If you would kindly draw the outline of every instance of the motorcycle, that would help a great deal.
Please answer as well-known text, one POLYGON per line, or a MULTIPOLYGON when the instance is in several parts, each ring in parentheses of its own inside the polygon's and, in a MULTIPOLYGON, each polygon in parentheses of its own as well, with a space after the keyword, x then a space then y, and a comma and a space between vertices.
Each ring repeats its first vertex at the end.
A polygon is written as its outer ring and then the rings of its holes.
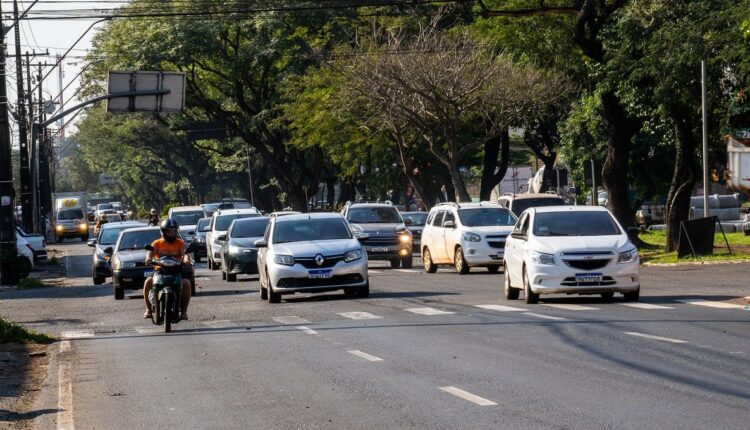
POLYGON ((167 256, 153 260, 154 271, 152 288, 149 293, 149 300, 152 306, 152 322, 157 325, 164 325, 166 334, 171 332, 172 324, 180 322, 182 299, 182 263, 179 259, 172 257, 167 256))

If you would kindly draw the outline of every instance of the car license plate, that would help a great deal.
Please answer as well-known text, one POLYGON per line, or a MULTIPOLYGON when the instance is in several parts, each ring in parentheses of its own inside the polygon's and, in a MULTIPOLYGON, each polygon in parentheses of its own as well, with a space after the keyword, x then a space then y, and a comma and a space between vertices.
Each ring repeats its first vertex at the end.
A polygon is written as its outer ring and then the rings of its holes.
POLYGON ((376 248, 372 248, 372 252, 377 253, 381 253, 388 252, 388 248, 386 247, 374 247, 376 248))
POLYGON ((149 277, 153 276, 154 272, 153 270, 146 270, 148 271, 144 271, 144 277, 149 277))
POLYGON ((602 282, 603 278, 603 275, 599 273, 588 273, 584 274, 575 274, 576 282, 582 283, 601 282, 602 282))
POLYGON ((327 279, 332 278, 332 269, 318 269, 314 270, 310 270, 308 271, 308 275, 310 279, 327 279))

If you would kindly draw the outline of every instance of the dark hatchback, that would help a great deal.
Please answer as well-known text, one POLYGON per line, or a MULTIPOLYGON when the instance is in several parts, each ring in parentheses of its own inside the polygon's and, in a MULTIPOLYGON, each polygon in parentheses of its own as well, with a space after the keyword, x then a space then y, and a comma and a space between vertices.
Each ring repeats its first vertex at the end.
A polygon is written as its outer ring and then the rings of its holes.
POLYGON ((113 252, 108 252, 116 243, 121 231, 132 228, 145 227, 143 222, 130 222, 116 222, 103 224, 100 229, 97 237, 88 241, 88 246, 95 247, 93 256, 92 273, 92 278, 94 285, 99 285, 105 282, 107 278, 112 276, 110 261, 113 252))
POLYGON ((427 212, 402 212, 401 214, 406 224, 407 229, 411 232, 413 240, 413 251, 417 251, 420 249, 421 237, 426 221, 428 214, 427 212), (411 225, 410 223, 406 220, 411 220, 411 225))
POLYGON ((256 217, 252 218, 244 218, 233 221, 226 234, 218 237, 218 239, 223 241, 221 251, 222 269, 222 278, 230 282, 236 282, 238 274, 246 274, 251 275, 258 274, 257 257, 257 250, 254 246, 255 241, 263 238, 266 229, 270 218, 266 217, 256 217))
MULTIPOLYGON (((153 267, 145 264, 146 256, 148 252, 143 248, 161 237, 160 229, 156 227, 143 227, 124 230, 120 235, 115 246, 110 248, 113 252, 112 257, 113 283, 115 299, 120 300, 124 298, 124 290, 142 289, 146 277, 153 275, 153 267)), ((190 280, 193 294, 195 294, 195 288, 194 269, 192 265, 184 265, 182 276, 190 280)), ((105 251, 110 250, 108 247, 105 251)))
POLYGON ((199 262, 203 259, 207 258, 206 235, 205 229, 209 224, 212 218, 202 218, 196 223, 195 236, 188 247, 188 252, 192 252, 194 261, 199 262))

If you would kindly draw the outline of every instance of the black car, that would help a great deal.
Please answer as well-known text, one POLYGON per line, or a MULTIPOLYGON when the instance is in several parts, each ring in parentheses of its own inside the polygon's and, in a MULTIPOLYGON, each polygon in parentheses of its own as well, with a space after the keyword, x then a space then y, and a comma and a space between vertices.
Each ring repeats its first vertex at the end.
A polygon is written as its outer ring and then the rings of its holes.
POLYGON ((407 229, 411 232, 413 240, 413 251, 419 251, 420 247, 422 230, 423 231, 428 213, 426 212, 402 212, 401 214, 406 224, 407 229), (407 220, 412 220, 410 225, 407 220))
POLYGON ((226 233, 217 238, 223 242, 221 250, 221 264, 222 278, 230 282, 235 282, 238 274, 258 274, 257 259, 257 249, 253 246, 256 240, 262 239, 270 218, 266 217, 256 217, 252 218, 244 218, 233 221, 226 233))
POLYGON ((116 243, 121 231, 131 228, 144 227, 145 224, 138 222, 114 222, 104 224, 100 227, 98 236, 88 241, 88 246, 95 247, 93 256, 92 273, 92 277, 94 285, 99 285, 104 283, 107 277, 111 277, 112 273, 110 261, 113 252, 105 252, 108 248, 112 248, 116 243))
POLYGON ((207 257, 206 234, 205 228, 209 225, 211 218, 202 218, 196 223, 195 236, 188 247, 188 251, 192 252, 194 261, 198 262, 207 257))
MULTIPOLYGON (((114 247, 105 248, 103 252, 112 252, 111 264, 113 273, 113 281, 115 300, 124 299, 124 290, 142 289, 146 277, 153 275, 153 267, 145 265, 145 261, 148 251, 143 248, 161 237, 161 233, 159 227, 142 227, 124 230, 120 235, 114 247)), ((190 280, 192 293, 195 294, 195 288, 194 269, 192 265, 184 265, 182 277, 190 280)))

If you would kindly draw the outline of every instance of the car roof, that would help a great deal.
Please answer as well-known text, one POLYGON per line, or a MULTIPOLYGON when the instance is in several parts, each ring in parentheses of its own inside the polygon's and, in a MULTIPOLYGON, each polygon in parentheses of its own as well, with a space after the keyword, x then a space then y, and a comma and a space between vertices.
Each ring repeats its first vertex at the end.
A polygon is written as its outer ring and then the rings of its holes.
POLYGON ((561 206, 556 206, 536 207, 530 208, 538 213, 561 212, 609 212, 607 208, 602 206, 588 206, 580 205, 576 206, 570 205, 561 206))
POLYGON ((271 217, 263 216, 259 216, 261 217, 241 218, 237 219, 233 222, 236 224, 251 222, 256 222, 264 220, 269 220, 270 218, 271 217))
POLYGON ((239 209, 220 209, 214 212, 214 216, 228 215, 239 214, 259 214, 256 208, 241 208, 239 209))
POLYGON ((427 215, 428 213, 429 212, 419 211, 409 211, 407 212, 399 212, 403 215, 427 215))
POLYGON ((316 219, 344 219, 342 215, 337 213, 321 212, 316 213, 298 214, 293 215, 289 215, 281 217, 274 217, 276 223, 283 222, 292 222, 301 220, 316 219))
POLYGON ((130 233, 139 232, 143 231, 160 230, 160 228, 156 226, 144 226, 146 227, 141 227, 128 229, 123 232, 124 233, 126 232, 130 233))
POLYGON ((135 221, 124 221, 120 222, 111 222, 100 225, 100 229, 121 228, 121 227, 134 226, 147 226, 144 223, 135 221))
POLYGON ((515 200, 532 199, 532 198, 537 199, 543 198, 554 199, 563 199, 559 195, 555 194, 541 193, 520 193, 522 194, 517 194, 510 196, 501 196, 501 198, 505 197, 506 198, 511 198, 515 200))
POLYGON ((203 211, 203 208, 200 206, 181 206, 177 207, 170 208, 170 212, 194 211, 203 211))
POLYGON ((395 208, 392 204, 388 203, 367 203, 361 202, 363 203, 353 203, 349 206, 350 208, 363 207, 384 207, 395 208))
POLYGON ((203 217, 205 218, 200 218, 198 221, 198 223, 203 222, 210 222, 211 218, 212 217, 203 217))

